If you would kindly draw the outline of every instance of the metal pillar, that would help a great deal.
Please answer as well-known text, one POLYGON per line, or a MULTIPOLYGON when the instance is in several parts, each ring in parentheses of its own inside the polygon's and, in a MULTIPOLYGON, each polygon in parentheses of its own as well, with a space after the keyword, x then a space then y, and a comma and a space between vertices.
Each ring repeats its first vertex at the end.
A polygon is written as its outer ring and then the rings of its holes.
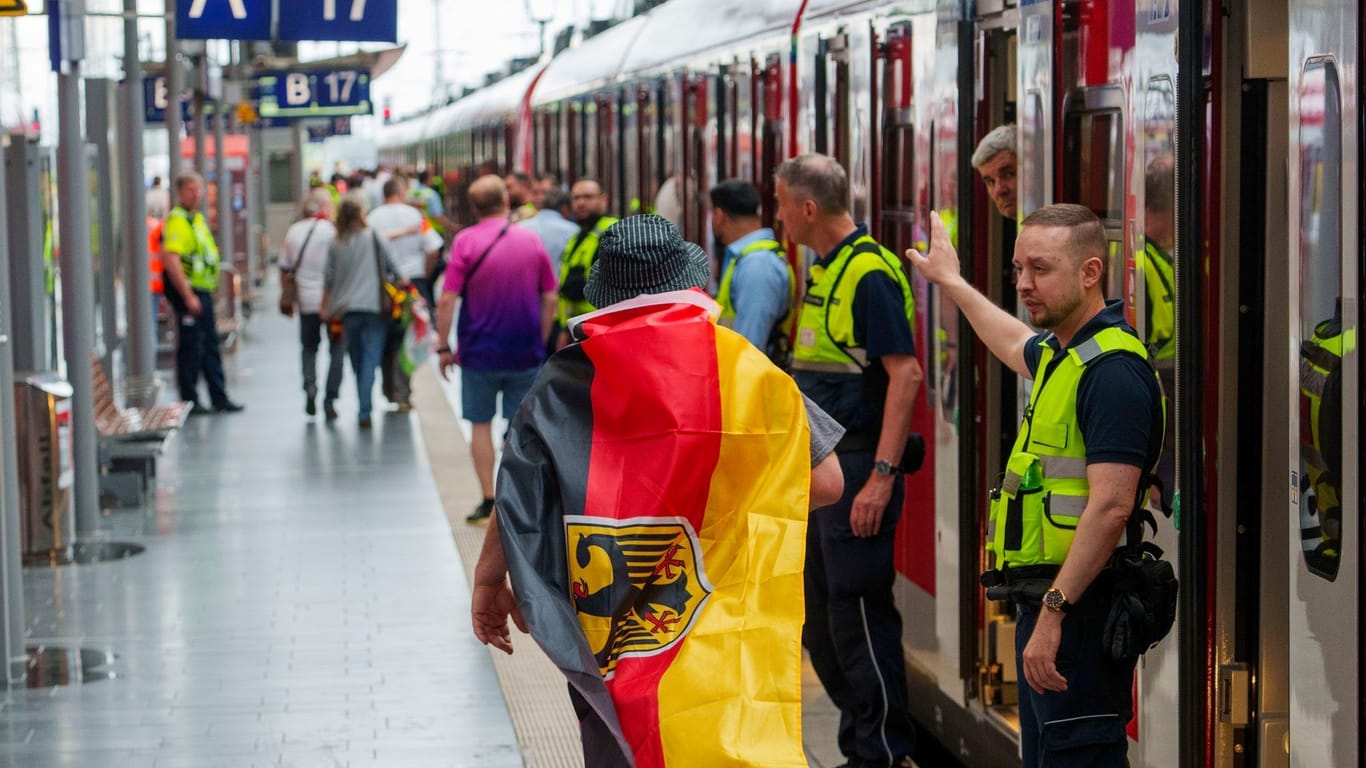
POLYGON ((182 126, 180 107, 180 95, 184 90, 184 82, 179 61, 180 48, 175 29, 175 0, 165 0, 166 68, 168 99, 168 107, 166 113, 166 123, 169 141, 169 176, 167 186, 171 191, 172 203, 175 198, 175 182, 182 169, 180 149, 182 126))
MULTIPOLYGON (((155 376, 155 327, 150 289, 150 273, 145 246, 147 240, 144 178, 144 101, 141 64, 138 47, 137 0, 125 0, 124 38, 125 48, 121 130, 121 153, 123 210, 125 295, 127 344, 125 358, 128 378, 139 385, 149 384, 155 376)), ((174 111, 178 122, 179 99, 177 91, 170 91, 167 122, 174 111)), ((172 157, 178 156, 178 142, 172 142, 169 149, 172 157)), ((174 187, 173 173, 167 187, 174 187)), ((141 386, 134 386, 133 391, 144 391, 141 386)))
MULTIPOLYGON (((6 216, 2 214, 7 210, 5 184, 0 182, 0 396, 0 451, 0 651, 5 661, 6 683, 13 684, 22 681, 26 673, 27 661, 24 640, 25 612, 22 578, 22 554, 20 536, 20 520, 13 364, 11 353, 11 303, 9 249, 6 216)), ((0 137, 0 149, 4 149, 4 139, 0 137)))
POLYGON ((207 100, 208 82, 207 53, 205 52, 195 57, 195 95, 193 100, 194 110, 193 115, 194 127, 194 152, 195 170, 202 175, 206 172, 206 145, 207 127, 205 121, 205 101, 207 100))
POLYGON ((7 219, 8 237, 0 246, 9 248, 9 263, 5 271, 11 287, 11 302, 6 312, 11 319, 10 351, 14 368, 19 371, 38 371, 54 369, 55 365, 51 352, 55 340, 51 337, 50 310, 51 302, 47 287, 44 260, 45 219, 42 211, 40 173, 44 155, 37 145, 18 138, 5 149, 5 181, 8 203, 0 213, 7 219))
POLYGON ((58 193, 60 216, 60 261, 62 292, 63 346, 68 378, 74 391, 72 402, 72 439, 76 528, 78 535, 95 530, 99 517, 96 434, 93 403, 93 378, 90 356, 93 350, 94 322, 92 310, 94 303, 93 270, 90 239, 89 190, 80 115, 80 59, 67 59, 64 72, 58 74, 59 135, 58 156, 58 193))
POLYGON ((220 99, 214 106, 214 122, 215 182, 217 186, 217 217, 218 227, 215 236, 221 259, 231 265, 234 261, 234 252, 231 197, 232 193, 231 175, 227 168, 225 122, 226 118, 224 101, 220 99))
POLYGON ((119 257, 116 234, 115 189, 113 167, 113 150, 117 143, 113 135, 114 114, 113 97, 116 83, 106 78, 90 78, 83 81, 85 96, 85 131, 92 149, 95 210, 91 212, 93 225, 92 258, 97 257, 98 282, 95 287, 99 308, 97 341, 103 346, 103 363, 110 376, 116 375, 115 356, 122 343, 118 334, 119 286, 119 257))
POLYGON ((306 174, 304 168, 304 146, 303 133, 304 129, 299 121, 292 121, 289 126, 292 142, 292 152, 291 169, 293 176, 291 182, 292 200, 296 202, 303 201, 308 191, 306 184, 306 174))

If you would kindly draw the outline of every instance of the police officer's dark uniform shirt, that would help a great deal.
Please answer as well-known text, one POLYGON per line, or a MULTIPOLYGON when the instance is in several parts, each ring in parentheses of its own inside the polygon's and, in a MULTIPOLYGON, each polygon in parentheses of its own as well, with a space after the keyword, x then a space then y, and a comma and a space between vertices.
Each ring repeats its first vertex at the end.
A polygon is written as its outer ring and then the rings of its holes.
MULTIPOLYGON (((1131 354, 1114 353, 1101 357, 1089 365, 1079 383, 1077 397, 1077 424, 1086 444, 1087 464, 1116 463, 1139 467, 1146 472, 1152 467, 1160 451, 1163 431, 1163 414, 1160 405, 1160 391, 1148 363, 1131 354)), ((1109 300, 1104 309, 1082 327, 1071 341, 1069 347, 1075 347, 1091 338, 1103 328, 1120 327, 1137 336, 1124 319, 1122 300, 1109 300)), ((1054 362, 1063 360, 1057 338, 1049 334, 1037 334, 1026 343, 1024 351, 1025 364, 1036 380, 1042 352, 1038 342, 1047 335, 1048 343, 1055 351, 1054 362)))
MULTIPOLYGON (((866 350, 871 365, 863 374, 828 373, 797 370, 792 373, 800 389, 846 429, 849 434, 879 434, 889 378, 880 361, 881 356, 888 354, 915 354, 914 340, 901 289, 894 279, 885 273, 875 271, 866 274, 855 289, 853 313, 855 341, 866 350)), ((868 234, 865 226, 860 226, 816 263, 823 266, 830 264, 842 249, 868 234)), ((871 255, 860 255, 855 258, 876 258, 871 255)))

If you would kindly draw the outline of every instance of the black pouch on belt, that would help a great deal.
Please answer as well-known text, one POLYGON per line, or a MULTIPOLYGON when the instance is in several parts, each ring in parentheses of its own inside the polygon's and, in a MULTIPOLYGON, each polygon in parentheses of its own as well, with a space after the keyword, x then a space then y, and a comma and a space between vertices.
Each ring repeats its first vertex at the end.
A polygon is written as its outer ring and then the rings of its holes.
POLYGON ((1162 559, 1162 550, 1149 542, 1137 547, 1124 547, 1111 561, 1110 573, 1114 587, 1111 607, 1106 620, 1102 641, 1111 658, 1118 660, 1133 660, 1152 648, 1170 632, 1176 618, 1179 584, 1170 563, 1162 559))

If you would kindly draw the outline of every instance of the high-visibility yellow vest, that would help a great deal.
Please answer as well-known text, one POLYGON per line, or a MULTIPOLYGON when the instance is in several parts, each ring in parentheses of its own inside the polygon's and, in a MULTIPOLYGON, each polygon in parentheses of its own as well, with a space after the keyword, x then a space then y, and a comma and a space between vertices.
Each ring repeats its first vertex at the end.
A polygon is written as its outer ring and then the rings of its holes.
POLYGON ((731 296, 734 275, 740 260, 751 253, 766 251, 776 254, 786 265, 789 288, 789 310, 786 318, 778 320, 781 325, 793 316, 795 308, 795 276, 791 265, 788 261, 784 249, 777 241, 770 239, 759 239, 745 246, 730 262, 720 282, 716 299, 721 308, 720 324, 726 327, 733 327, 736 313, 731 296))
POLYGON ((1175 290, 1174 271, 1170 258, 1149 240, 1145 245, 1144 251, 1139 254, 1138 265, 1144 277, 1146 305, 1145 313, 1147 341, 1156 351, 1155 357, 1157 361, 1173 360, 1175 355, 1175 322, 1174 299, 1175 290))
POLYGON ((597 252, 601 237, 610 226, 619 220, 609 216, 602 216, 590 230, 582 232, 568 243, 562 256, 559 278, 561 289, 558 318, 563 327, 571 317, 593 311, 595 307, 586 300, 572 300, 565 297, 563 291, 566 281, 572 273, 577 271, 576 282, 586 281, 597 252))
POLYGON ((993 490, 989 513, 987 547, 996 557, 996 568, 1063 564, 1089 497, 1085 443, 1077 419, 1077 391, 1086 368, 1100 357, 1114 353, 1130 353, 1149 360, 1145 343, 1121 327, 1108 327, 1082 343, 1063 351, 1063 358, 1050 370, 1055 354, 1046 337, 1040 343, 1042 353, 1025 415, 999 488, 993 490))
POLYGON ((192 216, 183 206, 177 205, 171 210, 163 229, 164 252, 179 254, 186 277, 193 289, 211 292, 216 289, 219 271, 219 253, 212 234, 203 215, 196 211, 192 216))
POLYGON ((1305 501, 1307 515, 1302 515, 1302 543, 1310 570, 1331 580, 1336 578, 1340 553, 1342 446, 1342 399, 1341 366, 1344 348, 1352 345, 1351 333, 1344 333, 1340 318, 1335 316, 1316 325, 1310 338, 1301 343, 1300 383, 1301 397, 1306 407, 1302 407, 1301 450, 1304 470, 1303 489, 1312 492, 1312 507, 1305 501), (1337 529, 1327 523, 1337 519, 1337 529))
POLYGON ((896 256, 876 242, 871 236, 864 234, 852 243, 845 245, 828 265, 815 264, 811 267, 807 292, 800 311, 793 363, 794 370, 859 373, 869 364, 866 353, 854 337, 853 303, 857 286, 864 276, 874 272, 882 272, 892 278, 901 289, 907 318, 914 329, 915 305, 911 286, 896 256))

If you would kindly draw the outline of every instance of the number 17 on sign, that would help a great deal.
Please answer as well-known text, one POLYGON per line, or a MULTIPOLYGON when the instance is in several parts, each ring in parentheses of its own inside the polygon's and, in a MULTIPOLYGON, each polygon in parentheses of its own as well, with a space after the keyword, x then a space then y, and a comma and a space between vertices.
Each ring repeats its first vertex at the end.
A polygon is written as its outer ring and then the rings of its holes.
MULTIPOLYGON (((351 8, 349 14, 349 20, 358 22, 364 20, 364 15, 366 0, 351 0, 351 8)), ((323 14, 324 20, 331 21, 337 19, 337 0, 323 0, 323 14)))

